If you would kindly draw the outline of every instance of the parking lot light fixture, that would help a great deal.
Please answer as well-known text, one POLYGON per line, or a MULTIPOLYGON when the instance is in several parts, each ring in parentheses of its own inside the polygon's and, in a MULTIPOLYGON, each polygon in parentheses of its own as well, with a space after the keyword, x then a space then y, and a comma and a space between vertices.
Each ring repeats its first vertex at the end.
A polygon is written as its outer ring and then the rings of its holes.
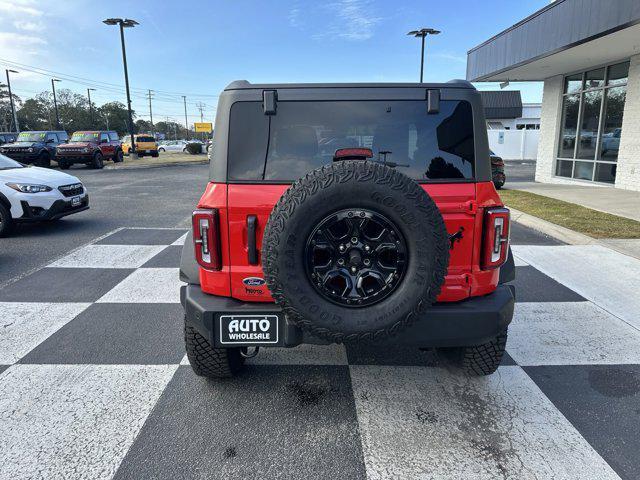
POLYGON ((421 29, 408 32, 407 35, 413 36, 421 39, 421 53, 420 76, 420 83, 423 83, 424 57, 425 47, 425 39, 427 35, 436 35, 442 32, 431 28, 423 28, 421 29))
POLYGON ((129 131, 131 142, 131 154, 136 155, 136 148, 134 134, 134 127, 132 115, 130 90, 129 85, 128 72, 124 33, 124 28, 131 28, 140 24, 136 21, 131 19, 113 18, 109 18, 102 21, 107 25, 113 26, 118 25, 120 30, 121 43, 124 69, 128 114, 129 122, 128 120, 129 131))
POLYGON ((10 69, 6 69, 6 75, 8 91, 10 102, 11 109, 14 122, 14 125, 16 133, 20 133, 19 126, 17 117, 17 113, 14 102, 11 89, 10 77, 9 73, 18 73, 20 72, 10 69))
POLYGON ((61 80, 52 77, 51 81, 53 96, 54 107, 56 120, 56 128, 60 130, 61 126, 58 109, 56 95, 55 84, 56 82, 60 82, 61 80))

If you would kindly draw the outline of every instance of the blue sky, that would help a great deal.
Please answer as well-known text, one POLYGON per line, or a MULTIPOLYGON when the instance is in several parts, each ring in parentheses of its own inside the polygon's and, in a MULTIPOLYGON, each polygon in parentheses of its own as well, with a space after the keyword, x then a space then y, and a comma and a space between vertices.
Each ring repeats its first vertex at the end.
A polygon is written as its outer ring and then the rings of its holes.
MULTIPOLYGON (((136 19, 141 25, 126 31, 130 81, 134 94, 133 105, 140 118, 148 118, 148 108, 143 91, 155 90, 154 121, 170 117, 182 122, 184 117, 181 95, 187 94, 189 122, 199 121, 198 102, 204 103, 205 121, 212 121, 218 92, 233 79, 245 79, 254 82, 346 82, 356 81, 393 82, 418 81, 420 40, 405 35, 410 29, 432 27, 443 31, 441 35, 428 38, 424 81, 443 81, 466 76, 466 51, 545 5, 547 0, 414 0, 393 2, 380 0, 282 1, 148 1, 144 0, 96 2, 72 0, 0 0, 0 67, 6 60, 39 68, 44 75, 16 67, 21 73, 12 75, 12 86, 18 95, 26 97, 50 88, 50 71, 65 75, 57 88, 67 88, 85 94, 88 83, 96 83, 92 97, 96 103, 125 99, 120 44, 117 28, 104 25, 100 22, 107 17, 126 17, 136 19), (75 82, 70 76, 88 79, 75 82)), ((525 103, 541 101, 541 83, 519 83, 508 88, 522 90, 525 103)), ((477 84, 482 90, 499 88, 494 84, 477 84)))

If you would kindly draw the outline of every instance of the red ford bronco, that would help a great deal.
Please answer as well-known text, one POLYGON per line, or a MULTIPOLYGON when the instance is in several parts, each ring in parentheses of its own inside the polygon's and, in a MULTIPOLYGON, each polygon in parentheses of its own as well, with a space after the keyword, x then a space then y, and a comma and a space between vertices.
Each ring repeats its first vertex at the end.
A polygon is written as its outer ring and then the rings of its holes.
POLYGON ((260 347, 294 347, 304 343, 321 344, 366 342, 380 348, 440 348, 472 375, 492 374, 501 362, 513 313, 515 289, 505 283, 514 279, 515 269, 509 246, 509 215, 494 187, 481 97, 470 83, 459 80, 441 84, 306 84, 258 85, 239 80, 230 84, 219 98, 209 184, 198 204, 181 258, 181 302, 185 311, 185 339, 188 358, 195 373, 211 378, 229 377, 239 372, 246 358, 255 355, 260 347))
POLYGON ((117 132, 113 131, 79 131, 74 132, 68 144, 61 145, 57 148, 56 159, 58 166, 62 169, 68 169, 73 163, 83 163, 94 168, 99 169, 103 168, 105 159, 112 159, 114 163, 123 162, 123 153, 121 144, 117 132))

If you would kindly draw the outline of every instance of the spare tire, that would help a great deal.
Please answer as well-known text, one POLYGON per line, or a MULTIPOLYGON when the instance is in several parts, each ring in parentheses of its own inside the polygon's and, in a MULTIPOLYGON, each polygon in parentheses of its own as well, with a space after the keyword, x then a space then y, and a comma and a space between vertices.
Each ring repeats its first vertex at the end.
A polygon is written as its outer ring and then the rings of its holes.
POLYGON ((444 221, 435 203, 420 185, 399 171, 379 163, 355 160, 335 162, 312 171, 294 183, 284 194, 273 209, 265 229, 262 246, 262 262, 267 285, 277 304, 281 306, 288 320, 313 336, 337 343, 382 339, 393 335, 419 318, 423 318, 439 293, 447 271, 449 259, 449 243, 444 221))

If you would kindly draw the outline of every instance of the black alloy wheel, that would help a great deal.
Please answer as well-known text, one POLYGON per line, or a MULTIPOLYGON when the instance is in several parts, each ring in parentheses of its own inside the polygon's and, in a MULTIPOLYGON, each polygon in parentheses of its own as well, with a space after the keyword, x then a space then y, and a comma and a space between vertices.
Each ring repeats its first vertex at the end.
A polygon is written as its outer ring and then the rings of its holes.
POLYGON ((362 307, 374 304, 382 300, 392 293, 403 279, 408 259, 408 249, 404 237, 396 225, 379 213, 366 209, 353 208, 335 212, 325 217, 312 232, 307 242, 305 250, 306 270, 309 280, 322 297, 341 306, 352 307, 362 307))

